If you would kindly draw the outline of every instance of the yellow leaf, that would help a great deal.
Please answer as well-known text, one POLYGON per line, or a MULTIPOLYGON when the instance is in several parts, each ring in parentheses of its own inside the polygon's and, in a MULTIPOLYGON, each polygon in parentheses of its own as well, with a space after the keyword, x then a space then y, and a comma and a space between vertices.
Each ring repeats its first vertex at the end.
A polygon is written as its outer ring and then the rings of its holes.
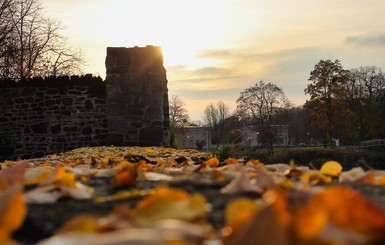
POLYGON ((335 161, 326 161, 322 166, 320 170, 321 173, 324 174, 332 176, 338 176, 340 175, 342 171, 342 167, 341 164, 335 161))

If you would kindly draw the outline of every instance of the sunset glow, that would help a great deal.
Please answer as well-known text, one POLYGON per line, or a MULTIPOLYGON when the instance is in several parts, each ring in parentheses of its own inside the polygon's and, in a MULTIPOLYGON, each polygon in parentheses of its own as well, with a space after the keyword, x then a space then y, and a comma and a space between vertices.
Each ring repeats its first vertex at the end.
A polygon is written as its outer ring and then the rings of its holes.
POLYGON ((261 80, 275 83, 283 89, 285 93, 294 104, 301 105, 307 99, 303 92, 307 84, 310 72, 320 59, 339 59, 346 69, 369 65, 375 66, 385 69, 385 45, 384 41, 385 18, 372 18, 382 15, 385 2, 381 0, 362 1, 358 0, 324 1, 302 0, 295 1, 277 0, 264 1, 260 0, 197 0, 193 1, 171 0, 144 0, 140 1, 128 0, 54 0, 43 0, 42 2, 48 13, 61 21, 66 28, 64 32, 73 46, 81 48, 88 61, 85 71, 105 77, 105 68, 104 63, 107 47, 127 47, 157 45, 162 47, 165 67, 167 71, 169 93, 177 95, 184 101, 192 119, 200 120, 207 101, 223 100, 229 103, 231 109, 235 109, 235 102, 241 91, 261 80))

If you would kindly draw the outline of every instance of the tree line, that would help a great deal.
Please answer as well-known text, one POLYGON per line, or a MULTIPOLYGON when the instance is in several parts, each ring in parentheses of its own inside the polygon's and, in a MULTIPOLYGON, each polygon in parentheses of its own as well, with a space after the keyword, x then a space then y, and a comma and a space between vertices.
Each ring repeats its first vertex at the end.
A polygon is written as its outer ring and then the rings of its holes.
POLYGON ((61 33, 63 27, 59 21, 49 17, 45 13, 42 4, 37 0, 0 0, 0 79, 21 79, 39 76, 43 77, 65 75, 73 75, 82 73, 82 68, 86 63, 80 50, 70 47, 67 43, 67 39, 61 33))
MULTIPOLYGON (((271 152, 278 138, 282 126, 289 126, 290 144, 335 145, 333 140, 337 139, 346 144, 359 144, 360 141, 385 137, 385 75, 380 68, 373 66, 366 66, 348 70, 344 68, 339 60, 320 60, 311 72, 304 93, 310 97, 302 106, 293 106, 281 88, 274 83, 261 81, 257 82, 252 86, 243 90, 236 101, 237 107, 234 113, 230 113, 230 108, 221 100, 206 106, 203 117, 204 125, 210 128, 212 137, 212 143, 217 145, 235 143, 240 143, 242 127, 246 127, 250 130, 257 132, 260 144, 271 152)), ((178 96, 171 96, 171 103, 178 101, 178 110, 183 110, 182 116, 170 118, 171 130, 188 125, 189 118, 183 102, 178 96), (179 123, 175 123, 175 118, 179 118, 179 123)), ((170 114, 178 113, 175 107, 170 107, 170 114)), ((172 145, 176 146, 175 137, 172 145)))

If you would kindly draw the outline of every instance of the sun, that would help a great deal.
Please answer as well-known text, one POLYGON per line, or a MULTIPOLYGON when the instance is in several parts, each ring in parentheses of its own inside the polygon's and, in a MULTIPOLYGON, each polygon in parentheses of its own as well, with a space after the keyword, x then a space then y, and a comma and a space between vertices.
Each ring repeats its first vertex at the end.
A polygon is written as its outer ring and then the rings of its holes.
POLYGON ((161 46, 164 58, 164 62, 165 66, 184 65, 193 68, 212 65, 214 61, 201 59, 196 57, 197 52, 204 50, 220 48, 225 42, 228 31, 228 27, 230 8, 229 4, 227 0, 200 0, 190 1, 168 0, 162 1, 152 1, 152 12, 150 12, 151 17, 148 23, 140 23, 141 29, 137 31, 142 33, 141 37, 145 42, 161 46))

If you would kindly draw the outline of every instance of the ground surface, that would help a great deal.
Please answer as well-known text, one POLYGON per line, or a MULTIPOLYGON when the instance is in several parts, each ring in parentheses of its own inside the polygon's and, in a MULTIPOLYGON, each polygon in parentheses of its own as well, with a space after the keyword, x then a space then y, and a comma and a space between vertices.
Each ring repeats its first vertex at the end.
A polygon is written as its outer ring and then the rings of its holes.
MULTIPOLYGON (((294 165, 280 164, 265 165, 259 162, 246 159, 227 159, 221 162, 209 154, 190 150, 181 151, 165 148, 150 147, 146 148, 134 147, 85 147, 66 153, 56 154, 44 158, 25 160, 28 164, 27 173, 35 169, 37 173, 24 175, 24 192, 27 198, 27 212, 22 225, 13 233, 12 240, 22 244, 55 244, 52 238, 57 237, 59 230, 74 218, 86 215, 96 217, 92 229, 88 229, 86 234, 102 244, 121 244, 113 241, 109 243, 102 242, 108 233, 134 228, 154 234, 161 228, 153 225, 158 219, 168 219, 167 214, 173 207, 175 211, 170 213, 170 218, 195 225, 191 231, 173 228, 170 230, 179 236, 176 239, 188 244, 208 244, 208 240, 216 244, 237 244, 245 239, 262 245, 266 241, 272 244, 310 244, 339 244, 340 238, 349 244, 380 244, 385 241, 383 234, 385 230, 385 174, 381 171, 370 171, 342 172, 333 177, 323 173, 318 169, 298 168, 294 165), (28 192, 36 190, 45 185, 69 185, 67 174, 74 174, 76 182, 92 188, 92 196, 80 200, 71 196, 63 196, 51 203, 37 203, 28 199, 28 192), (250 232, 249 222, 255 223, 262 222, 270 231, 279 234, 269 240, 258 239, 258 231, 250 232), (131 211, 118 213, 122 217, 102 229, 98 221, 111 215, 118 206, 126 206, 131 211), (303 219, 303 210, 312 210, 312 201, 324 194, 330 199, 338 199, 338 203, 326 201, 326 206, 318 202, 317 211, 311 212, 303 219), (170 188, 165 201, 160 194, 147 206, 138 203, 151 197, 159 185, 170 188), (238 204, 234 212, 226 213, 230 204, 241 198, 246 199, 246 204, 238 204), (192 196, 197 193, 204 197, 204 201, 197 201, 192 196), (178 202, 182 200, 190 203, 181 210, 178 202), (42 178, 44 170, 50 176, 54 176, 51 182, 47 181, 50 177, 42 178), (310 220, 313 228, 308 232, 305 220, 310 220), (346 213, 343 218, 337 217, 332 213, 346 213), (58 174, 58 166, 62 166, 65 172, 58 174), (332 195, 328 193, 347 193, 347 195, 332 195), (271 202, 271 193, 278 197, 271 202), (369 209, 370 205, 375 205, 375 212, 369 209), (269 217, 269 207, 275 210, 269 217), (206 227, 203 232, 196 227, 206 227), (285 204, 282 209, 280 196, 285 204), (354 210, 363 210, 356 215, 354 210), (180 194, 177 190, 182 190, 186 194, 180 194), (210 207, 203 210, 201 205, 210 207), (347 202, 352 205, 344 206, 347 202)), ((155 239, 150 236, 142 243, 138 243, 139 237, 126 236, 122 238, 125 244, 162 244, 172 238, 159 237, 155 239)), ((81 225, 74 225, 69 228, 73 232, 59 236, 63 244, 76 244, 67 239, 79 230, 84 231, 91 223, 82 221, 81 225)), ((3 162, 2 172, 19 164, 14 162, 3 162)))

